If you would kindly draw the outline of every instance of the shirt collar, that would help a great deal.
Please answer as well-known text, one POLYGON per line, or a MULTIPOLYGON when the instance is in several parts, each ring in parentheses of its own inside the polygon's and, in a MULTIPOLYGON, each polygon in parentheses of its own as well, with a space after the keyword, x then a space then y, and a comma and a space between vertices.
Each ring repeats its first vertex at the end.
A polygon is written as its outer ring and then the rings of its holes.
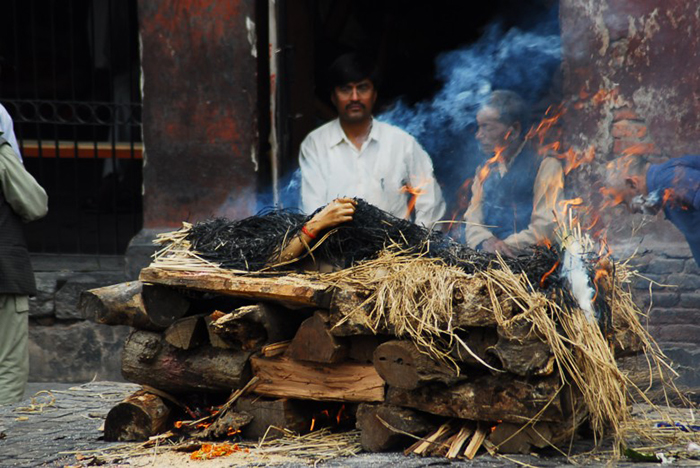
MULTIPOLYGON (((343 130, 338 118, 336 118, 333 123, 331 131, 330 143, 330 147, 333 147, 343 142, 344 141, 348 144, 352 146, 352 144, 343 130)), ((371 127, 370 132, 368 136, 367 141, 376 140, 378 141, 381 133, 379 127, 377 120, 373 118, 371 127)))

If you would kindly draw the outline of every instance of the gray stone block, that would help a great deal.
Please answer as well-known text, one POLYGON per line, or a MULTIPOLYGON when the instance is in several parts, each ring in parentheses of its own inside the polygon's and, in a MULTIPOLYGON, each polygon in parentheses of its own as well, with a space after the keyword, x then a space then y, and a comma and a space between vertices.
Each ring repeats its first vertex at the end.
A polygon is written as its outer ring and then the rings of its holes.
POLYGON ((112 327, 84 321, 67 324, 59 322, 52 326, 39 326, 31 323, 29 333, 30 381, 79 382, 91 381, 96 378, 118 381, 123 381, 121 374, 121 351, 126 337, 130 331, 129 327, 112 327))
POLYGON ((686 259, 684 273, 692 274, 696 275, 700 275, 700 268, 696 263, 694 259, 695 258, 691 258, 687 260, 686 259))
POLYGON ((697 310, 700 313, 700 292, 692 292, 694 293, 687 292, 689 293, 684 293, 680 295, 679 306, 697 310))
POLYGON ((700 276, 691 275, 682 273, 674 274, 668 276, 667 281, 668 284, 677 286, 683 290, 689 290, 696 291, 700 289, 700 276))
POLYGON ((664 325, 681 325, 686 324, 695 325, 700 323, 700 311, 690 309, 672 308, 668 309, 660 308, 652 308, 650 316, 650 324, 663 326, 664 325))
POLYGON ((651 302, 653 308, 665 308, 672 307, 678 304, 681 295, 677 292, 653 292, 651 296, 647 295, 644 298, 644 303, 643 301, 644 308, 648 307, 651 302))
POLYGON ((663 275, 683 272, 685 267, 685 260, 681 259, 670 259, 658 258, 648 264, 645 271, 646 273, 651 274, 663 275))
POLYGON ((666 342, 674 342, 691 343, 700 345, 700 325, 693 325, 685 323, 687 324, 671 324, 658 327, 656 334, 657 341, 666 342))
POLYGON ((77 309, 77 305, 81 291, 119 283, 125 281, 124 274, 116 272, 110 272, 100 273, 96 272, 88 274, 81 274, 69 277, 65 281, 55 293, 55 316, 59 319, 65 320, 84 319, 81 312, 77 309))

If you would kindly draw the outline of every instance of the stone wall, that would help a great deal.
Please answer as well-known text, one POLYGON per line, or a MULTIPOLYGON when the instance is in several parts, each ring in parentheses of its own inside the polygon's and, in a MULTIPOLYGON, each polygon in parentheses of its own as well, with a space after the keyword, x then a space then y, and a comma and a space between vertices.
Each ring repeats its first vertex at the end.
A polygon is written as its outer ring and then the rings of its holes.
POLYGON ((113 327, 96 324, 86 320, 78 311, 77 304, 80 293, 84 290, 127 281, 124 271, 124 261, 122 257, 85 257, 65 256, 55 257, 39 255, 32 258, 38 290, 38 295, 30 300, 29 352, 30 356, 30 382, 85 382, 93 380, 123 380, 120 369, 121 349, 129 329, 125 327, 113 327))
MULTIPOLYGON (((563 122, 566 146, 581 151, 593 146, 596 155, 593 163, 581 167, 567 178, 567 189, 571 196, 581 196, 597 207, 602 199, 600 189, 605 186, 605 163, 626 154, 638 154, 650 160, 700 153, 697 136, 700 132, 700 102, 698 96, 700 77, 696 71, 700 65, 700 6, 695 2, 640 0, 561 0, 560 5, 560 20, 563 44, 564 93, 567 112, 563 122)), ((661 216, 651 220, 627 214, 621 207, 604 210, 601 217, 615 257, 623 259, 631 258, 642 274, 652 280, 637 279, 634 292, 639 304, 649 310, 648 328, 674 361, 685 368, 684 378, 700 383, 700 273, 680 232, 661 216)))

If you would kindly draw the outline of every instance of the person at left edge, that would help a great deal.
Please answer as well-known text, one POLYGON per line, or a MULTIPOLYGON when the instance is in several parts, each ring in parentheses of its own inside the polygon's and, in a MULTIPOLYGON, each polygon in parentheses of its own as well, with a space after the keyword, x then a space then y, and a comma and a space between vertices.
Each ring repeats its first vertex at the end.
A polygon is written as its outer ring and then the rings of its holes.
POLYGON ((48 197, 44 190, 24 167, 10 145, 0 134, 0 404, 19 402, 23 397, 29 370, 28 347, 28 297, 36 293, 36 286, 29 255, 23 232, 22 223, 32 221, 45 216, 48 211, 48 197))
MULTIPOLYGON (((345 54, 336 59, 329 69, 329 80, 332 87, 331 100, 337 111, 338 117, 313 131, 302 141, 299 159, 301 174, 301 203, 303 212, 310 213, 334 200, 350 197, 360 198, 400 218, 409 219, 430 228, 444 215, 445 205, 440 188, 434 176, 431 159, 415 138, 395 126, 379 121, 373 117, 372 112, 377 98, 376 77, 373 65, 357 54, 345 54)), ((352 205, 344 202, 351 211, 352 205)))

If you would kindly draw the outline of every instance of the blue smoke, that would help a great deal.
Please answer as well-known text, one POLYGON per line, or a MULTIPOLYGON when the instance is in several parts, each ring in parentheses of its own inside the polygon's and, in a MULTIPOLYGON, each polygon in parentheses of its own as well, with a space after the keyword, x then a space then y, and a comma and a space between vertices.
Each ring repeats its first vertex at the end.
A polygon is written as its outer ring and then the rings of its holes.
MULTIPOLYGON (((444 83, 443 88, 430 100, 410 106, 400 99, 387 111, 377 117, 381 120, 396 125, 414 136, 432 157, 437 177, 449 206, 455 202, 457 191, 466 179, 472 178, 476 169, 485 159, 476 142, 476 113, 493 89, 506 89, 518 92, 534 109, 551 89, 553 78, 561 63, 561 42, 558 20, 558 8, 554 8, 539 17, 525 18, 522 23, 528 26, 506 30, 499 24, 492 24, 477 42, 461 49, 444 53, 436 58, 437 78, 444 83)), ((298 170, 280 179, 280 204, 288 209, 300 207, 300 174, 298 170)), ((273 206, 272 194, 259 196, 258 208, 273 206)))
POLYGON ((477 167, 486 159, 479 149, 475 139, 476 127, 476 114, 481 105, 493 90, 505 89, 517 92, 534 108, 550 92, 553 78, 561 62, 561 41, 558 23, 558 9, 554 9, 526 29, 512 28, 505 32, 500 24, 491 25, 477 42, 461 49, 440 54, 436 61, 438 78, 444 83, 443 88, 430 100, 411 106, 400 100, 378 118, 401 128, 413 135, 432 157, 436 174, 448 203, 454 201, 456 192, 465 180, 472 177, 477 167))

